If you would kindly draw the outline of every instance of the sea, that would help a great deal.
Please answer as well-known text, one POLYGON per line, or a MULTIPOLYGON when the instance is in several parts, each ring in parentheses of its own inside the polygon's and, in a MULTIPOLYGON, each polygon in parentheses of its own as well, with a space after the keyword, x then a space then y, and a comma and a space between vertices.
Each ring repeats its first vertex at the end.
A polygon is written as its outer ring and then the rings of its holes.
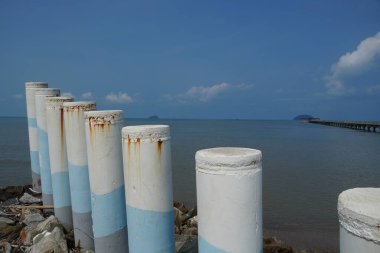
MULTIPOLYGON (((174 190, 174 199, 183 202, 189 207, 196 206, 195 155, 196 150, 214 147, 247 147, 261 150, 263 154, 263 203, 264 235, 275 236, 281 240, 299 248, 317 250, 327 250, 336 251, 339 246, 339 225, 337 213, 337 196, 346 189, 358 187, 380 187, 380 133, 374 133, 294 121, 264 120, 204 120, 182 119, 125 119, 125 125, 156 124, 166 124, 171 126, 172 146, 172 159, 174 190)), ((11 185, 23 185, 31 183, 27 122, 26 118, 4 118, 0 119, 0 187, 11 185)))

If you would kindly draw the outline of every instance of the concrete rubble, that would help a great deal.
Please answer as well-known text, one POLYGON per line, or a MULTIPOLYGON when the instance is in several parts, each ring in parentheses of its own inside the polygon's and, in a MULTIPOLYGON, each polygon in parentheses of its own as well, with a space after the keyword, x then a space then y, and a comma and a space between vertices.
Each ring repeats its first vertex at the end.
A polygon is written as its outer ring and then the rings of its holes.
MULTIPOLYGON (((43 212, 45 209, 41 202, 41 196, 30 189, 30 185, 23 187, 8 187, 0 190, 0 253, 48 253, 52 252, 57 253, 95 253, 92 251, 82 251, 74 245, 74 238, 73 231, 65 231, 63 227, 53 213, 48 211, 43 212)), ((196 208, 187 208, 182 202, 174 202, 175 242, 177 253, 198 253, 198 220, 196 208)), ((310 251, 299 251, 284 243, 274 238, 265 238, 263 242, 263 253, 313 253, 310 251)))

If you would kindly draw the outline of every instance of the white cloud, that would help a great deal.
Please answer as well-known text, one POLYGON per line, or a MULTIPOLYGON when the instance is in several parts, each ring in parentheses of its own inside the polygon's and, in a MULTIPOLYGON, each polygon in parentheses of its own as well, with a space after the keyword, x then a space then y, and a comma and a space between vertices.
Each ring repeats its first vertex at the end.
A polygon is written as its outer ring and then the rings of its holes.
POLYGON ((65 97, 65 96, 75 98, 75 96, 70 92, 62 92, 60 95, 60 96, 65 97))
POLYGON ((223 82, 224 83, 217 84, 210 86, 195 86, 190 88, 186 92, 174 95, 168 94, 163 95, 163 99, 164 98, 171 101, 175 101, 183 103, 194 101, 207 102, 216 98, 221 94, 226 92, 230 90, 246 90, 251 89, 254 85, 248 85, 244 84, 234 85, 223 82))
POLYGON ((133 103, 133 98, 126 93, 118 92, 117 94, 112 92, 108 94, 107 94, 105 98, 108 101, 115 103, 128 104, 133 103))
POLYGON ((340 57, 339 61, 332 66, 330 74, 326 78, 326 84, 327 94, 335 96, 346 95, 352 93, 354 90, 351 88, 347 88, 344 82, 344 79, 351 75, 357 75, 362 73, 370 68, 376 57, 380 55, 380 32, 371 37, 369 37, 360 42, 355 51, 351 52, 348 52, 340 57))
POLYGON ((80 96, 84 99, 92 99, 93 97, 93 96, 92 92, 86 92, 84 93, 80 96))
POLYGON ((18 99, 19 100, 24 99, 24 95, 22 94, 16 94, 12 96, 14 99, 18 99))

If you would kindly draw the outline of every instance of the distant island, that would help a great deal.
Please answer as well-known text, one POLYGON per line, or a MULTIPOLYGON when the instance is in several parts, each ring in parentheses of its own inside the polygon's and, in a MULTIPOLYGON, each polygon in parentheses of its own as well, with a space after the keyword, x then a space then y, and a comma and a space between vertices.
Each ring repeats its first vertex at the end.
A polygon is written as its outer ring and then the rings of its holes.
POLYGON ((151 115, 153 116, 149 116, 148 119, 152 119, 155 120, 160 118, 156 115, 151 115))
POLYGON ((315 120, 319 120, 319 118, 313 117, 315 116, 304 114, 306 115, 299 115, 293 118, 293 120, 306 121, 315 120))

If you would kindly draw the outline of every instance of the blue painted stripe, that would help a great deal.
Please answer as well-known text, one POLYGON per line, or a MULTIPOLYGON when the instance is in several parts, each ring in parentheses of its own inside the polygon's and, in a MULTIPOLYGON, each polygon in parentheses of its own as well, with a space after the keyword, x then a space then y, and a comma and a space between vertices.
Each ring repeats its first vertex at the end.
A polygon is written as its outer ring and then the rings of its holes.
MULTIPOLYGON (((227 253, 229 252, 220 249, 211 244, 201 236, 199 234, 198 237, 198 245, 199 253, 227 253)), ((260 249, 258 253, 263 253, 263 249, 260 249)))
POLYGON ((53 194, 51 178, 51 174, 49 157, 48 142, 48 136, 46 132, 40 128, 38 128, 38 147, 39 153, 40 169, 41 179, 42 189, 42 193, 49 195, 49 194, 53 194))
POLYGON ((87 213, 91 212, 91 193, 89 181, 89 177, 88 166, 79 166, 73 165, 69 163, 69 168, 70 186, 71 190, 72 210, 76 213, 87 213))
POLYGON ((35 128, 37 128, 37 122, 36 118, 27 118, 28 122, 28 127, 35 128))
POLYGON ((39 155, 39 152, 37 151, 30 151, 31 167, 32 171, 37 174, 39 175, 40 173, 39 155))
POLYGON ((138 209, 127 205, 127 212, 128 234, 129 246, 130 252, 139 253, 151 252, 152 253, 158 253, 175 252, 174 225, 174 216, 173 211, 167 212, 160 212, 138 209))
POLYGON ((67 171, 65 172, 52 173, 52 181, 54 197, 54 208, 58 208, 67 207, 71 206, 70 186, 69 179, 69 174, 67 171))
POLYGON ((113 234, 118 231, 124 228, 127 223, 126 218, 125 195, 124 189, 124 185, 111 192, 103 195, 97 195, 92 192, 91 196, 92 206, 93 229, 95 238, 107 236, 113 234))

